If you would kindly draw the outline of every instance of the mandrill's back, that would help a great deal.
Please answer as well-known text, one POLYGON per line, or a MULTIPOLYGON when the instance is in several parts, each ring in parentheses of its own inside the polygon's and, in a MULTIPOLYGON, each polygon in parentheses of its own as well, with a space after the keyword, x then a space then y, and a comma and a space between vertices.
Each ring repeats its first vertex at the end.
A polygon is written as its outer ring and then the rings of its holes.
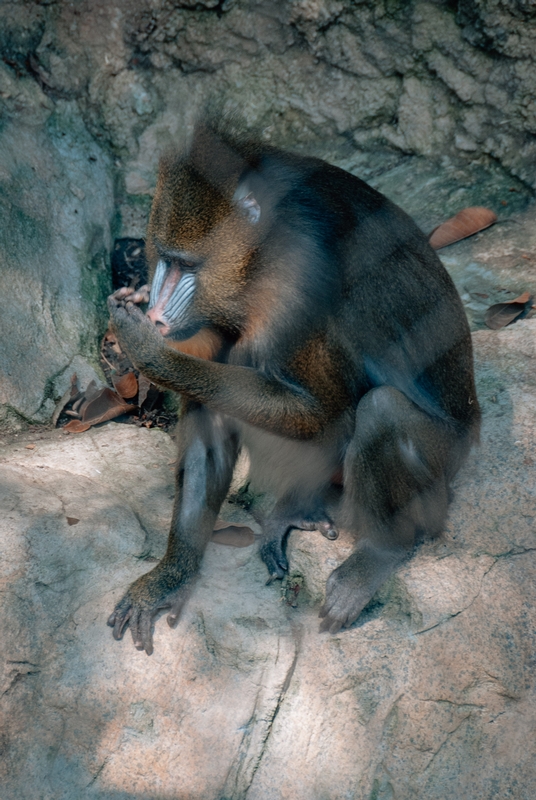
MULTIPOLYGON (((272 318, 273 349, 283 354, 286 341, 293 352, 304 331, 326 347, 334 360, 343 348, 344 380, 353 406, 369 389, 384 385, 394 386, 430 415, 454 424, 462 432, 477 422, 479 415, 473 376, 471 338, 465 313, 455 285, 423 233, 409 216, 379 192, 348 172, 317 159, 290 154, 267 146, 258 148, 253 174, 248 183, 270 215, 263 252, 269 272, 276 275, 281 264, 281 285, 288 287, 287 316, 278 335, 277 313, 272 318)), ((269 338, 258 340, 262 350, 269 338)))

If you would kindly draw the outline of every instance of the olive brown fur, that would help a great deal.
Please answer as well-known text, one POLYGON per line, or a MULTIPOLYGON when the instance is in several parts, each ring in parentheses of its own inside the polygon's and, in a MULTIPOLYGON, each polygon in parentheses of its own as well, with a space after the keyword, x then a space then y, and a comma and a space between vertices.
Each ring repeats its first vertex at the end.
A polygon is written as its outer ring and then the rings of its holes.
POLYGON ((174 512, 166 555, 154 569, 133 583, 108 620, 118 639, 129 625, 136 647, 152 653, 152 620, 161 608, 171 609, 167 620, 174 625, 199 566, 242 446, 249 451, 253 484, 274 493, 277 503, 265 522, 261 553, 271 579, 283 577, 288 567, 283 546, 290 527, 318 528, 331 539, 338 534, 325 508, 334 475, 342 470, 343 480, 333 518, 355 534, 355 552, 328 578, 321 628, 333 632, 353 623, 387 577, 411 553, 420 535, 439 535, 446 517, 450 483, 478 434, 480 414, 474 386, 471 338, 461 302, 450 278, 422 232, 404 212, 357 177, 317 159, 290 154, 256 140, 233 136, 214 125, 199 123, 187 148, 162 159, 147 235, 150 272, 162 283, 159 295, 153 290, 148 316, 126 297, 110 297, 111 320, 122 348, 147 378, 182 395, 185 411, 178 429, 179 451, 174 512))

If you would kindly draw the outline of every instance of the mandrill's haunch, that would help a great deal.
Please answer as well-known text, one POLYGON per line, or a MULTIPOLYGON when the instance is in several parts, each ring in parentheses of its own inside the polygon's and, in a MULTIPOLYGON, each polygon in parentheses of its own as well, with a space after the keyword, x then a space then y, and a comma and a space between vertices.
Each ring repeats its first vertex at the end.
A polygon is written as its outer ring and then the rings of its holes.
POLYGON ((406 214, 361 180, 320 160, 290 154, 260 142, 234 137, 207 124, 198 125, 189 149, 162 160, 147 235, 152 285, 147 316, 121 292, 109 298, 110 313, 120 344, 141 372, 157 384, 182 394, 186 410, 180 422, 175 504, 166 555, 154 569, 133 583, 108 620, 117 639, 129 625, 136 647, 152 653, 152 620, 159 609, 170 608, 169 622, 173 625, 200 563, 242 445, 248 449, 254 483, 275 493, 278 502, 265 523, 261 554, 271 578, 281 578, 287 568, 284 545, 289 528, 319 529, 332 539, 337 531, 324 506, 332 476, 343 468, 343 485, 338 512, 342 523, 356 533, 355 551, 328 579, 321 628, 333 632, 354 622, 379 586, 412 550, 418 536, 439 534, 446 518, 449 483, 478 434, 479 410, 474 385, 470 334, 462 306, 453 283, 423 234, 406 214))

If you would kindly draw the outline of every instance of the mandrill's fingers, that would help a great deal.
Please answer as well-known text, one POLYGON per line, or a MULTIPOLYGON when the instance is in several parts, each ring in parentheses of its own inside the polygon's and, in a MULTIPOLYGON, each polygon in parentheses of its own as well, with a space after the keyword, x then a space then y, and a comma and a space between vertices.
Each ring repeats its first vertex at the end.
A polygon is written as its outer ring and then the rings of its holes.
POLYGON ((334 620, 330 617, 326 615, 322 621, 319 628, 319 632, 328 632, 332 634, 335 634, 339 632, 343 626, 341 620, 334 620))
POLYGON ((161 562, 153 570, 137 579, 131 586, 108 619, 108 625, 112 627, 114 638, 121 639, 128 625, 134 645, 139 650, 144 650, 148 656, 153 653, 153 622, 158 613, 164 609, 170 609, 172 621, 175 622, 189 590, 189 584, 180 583, 185 580, 176 566, 161 562))
POLYGON ((130 629, 134 645, 139 650, 145 650, 147 655, 151 655, 153 651, 152 630, 152 614, 150 610, 143 610, 131 605, 127 595, 118 605, 107 621, 108 626, 113 628, 113 637, 117 640, 121 640, 128 625, 130 629))
POLYGON ((165 608, 169 608, 169 612, 167 616, 167 622, 170 627, 173 628, 177 626, 182 609, 191 592, 192 586, 190 583, 182 586, 167 598, 167 602, 165 608))
POLYGON ((131 287, 122 287, 114 292, 110 297, 111 302, 115 305, 119 305, 124 306, 131 303, 138 305, 142 303, 148 303, 150 294, 150 286, 147 284, 134 291, 131 287))
POLYGON ((124 631, 129 623, 130 619, 132 615, 132 609, 129 609, 124 616, 116 616, 114 621, 113 628, 113 635, 116 640, 122 639, 124 631))
POLYGON ((159 356, 167 347, 163 338, 154 324, 146 317, 138 306, 130 302, 117 301, 113 295, 108 300, 108 305, 111 321, 111 327, 117 336, 120 346, 129 356, 137 368, 142 370, 150 364, 154 367, 158 360, 159 356))
POLYGON ((117 640, 122 639, 125 630, 129 622, 133 612, 130 600, 126 595, 116 606, 114 610, 107 620, 107 625, 113 628, 113 637, 117 640))
POLYGON ((146 284, 138 289, 134 292, 128 296, 128 301, 136 304, 145 303, 149 303, 150 286, 146 284))
POLYGON ((153 651, 152 626, 152 616, 148 611, 143 611, 140 615, 138 623, 137 636, 137 640, 135 643, 136 648, 140 650, 145 650, 147 655, 151 655, 153 651))
POLYGON ((138 623, 139 619, 139 609, 134 608, 131 615, 129 622, 129 626, 132 638, 134 645, 139 650, 139 644, 138 623))
POLYGON ((118 301, 122 300, 132 293, 132 289, 129 287, 122 287, 112 294, 113 298, 118 301))

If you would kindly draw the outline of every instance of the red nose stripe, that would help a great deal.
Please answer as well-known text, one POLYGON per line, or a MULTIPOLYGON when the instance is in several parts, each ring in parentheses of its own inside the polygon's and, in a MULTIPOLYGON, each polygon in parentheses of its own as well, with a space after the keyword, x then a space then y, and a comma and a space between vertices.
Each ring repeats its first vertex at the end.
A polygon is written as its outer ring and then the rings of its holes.
POLYGON ((165 310, 169 300, 174 290, 182 276, 180 269, 171 267, 167 274, 158 297, 152 308, 147 313, 147 317, 156 324, 159 323, 166 328, 166 331, 162 330, 163 336, 169 329, 165 315, 165 310))

